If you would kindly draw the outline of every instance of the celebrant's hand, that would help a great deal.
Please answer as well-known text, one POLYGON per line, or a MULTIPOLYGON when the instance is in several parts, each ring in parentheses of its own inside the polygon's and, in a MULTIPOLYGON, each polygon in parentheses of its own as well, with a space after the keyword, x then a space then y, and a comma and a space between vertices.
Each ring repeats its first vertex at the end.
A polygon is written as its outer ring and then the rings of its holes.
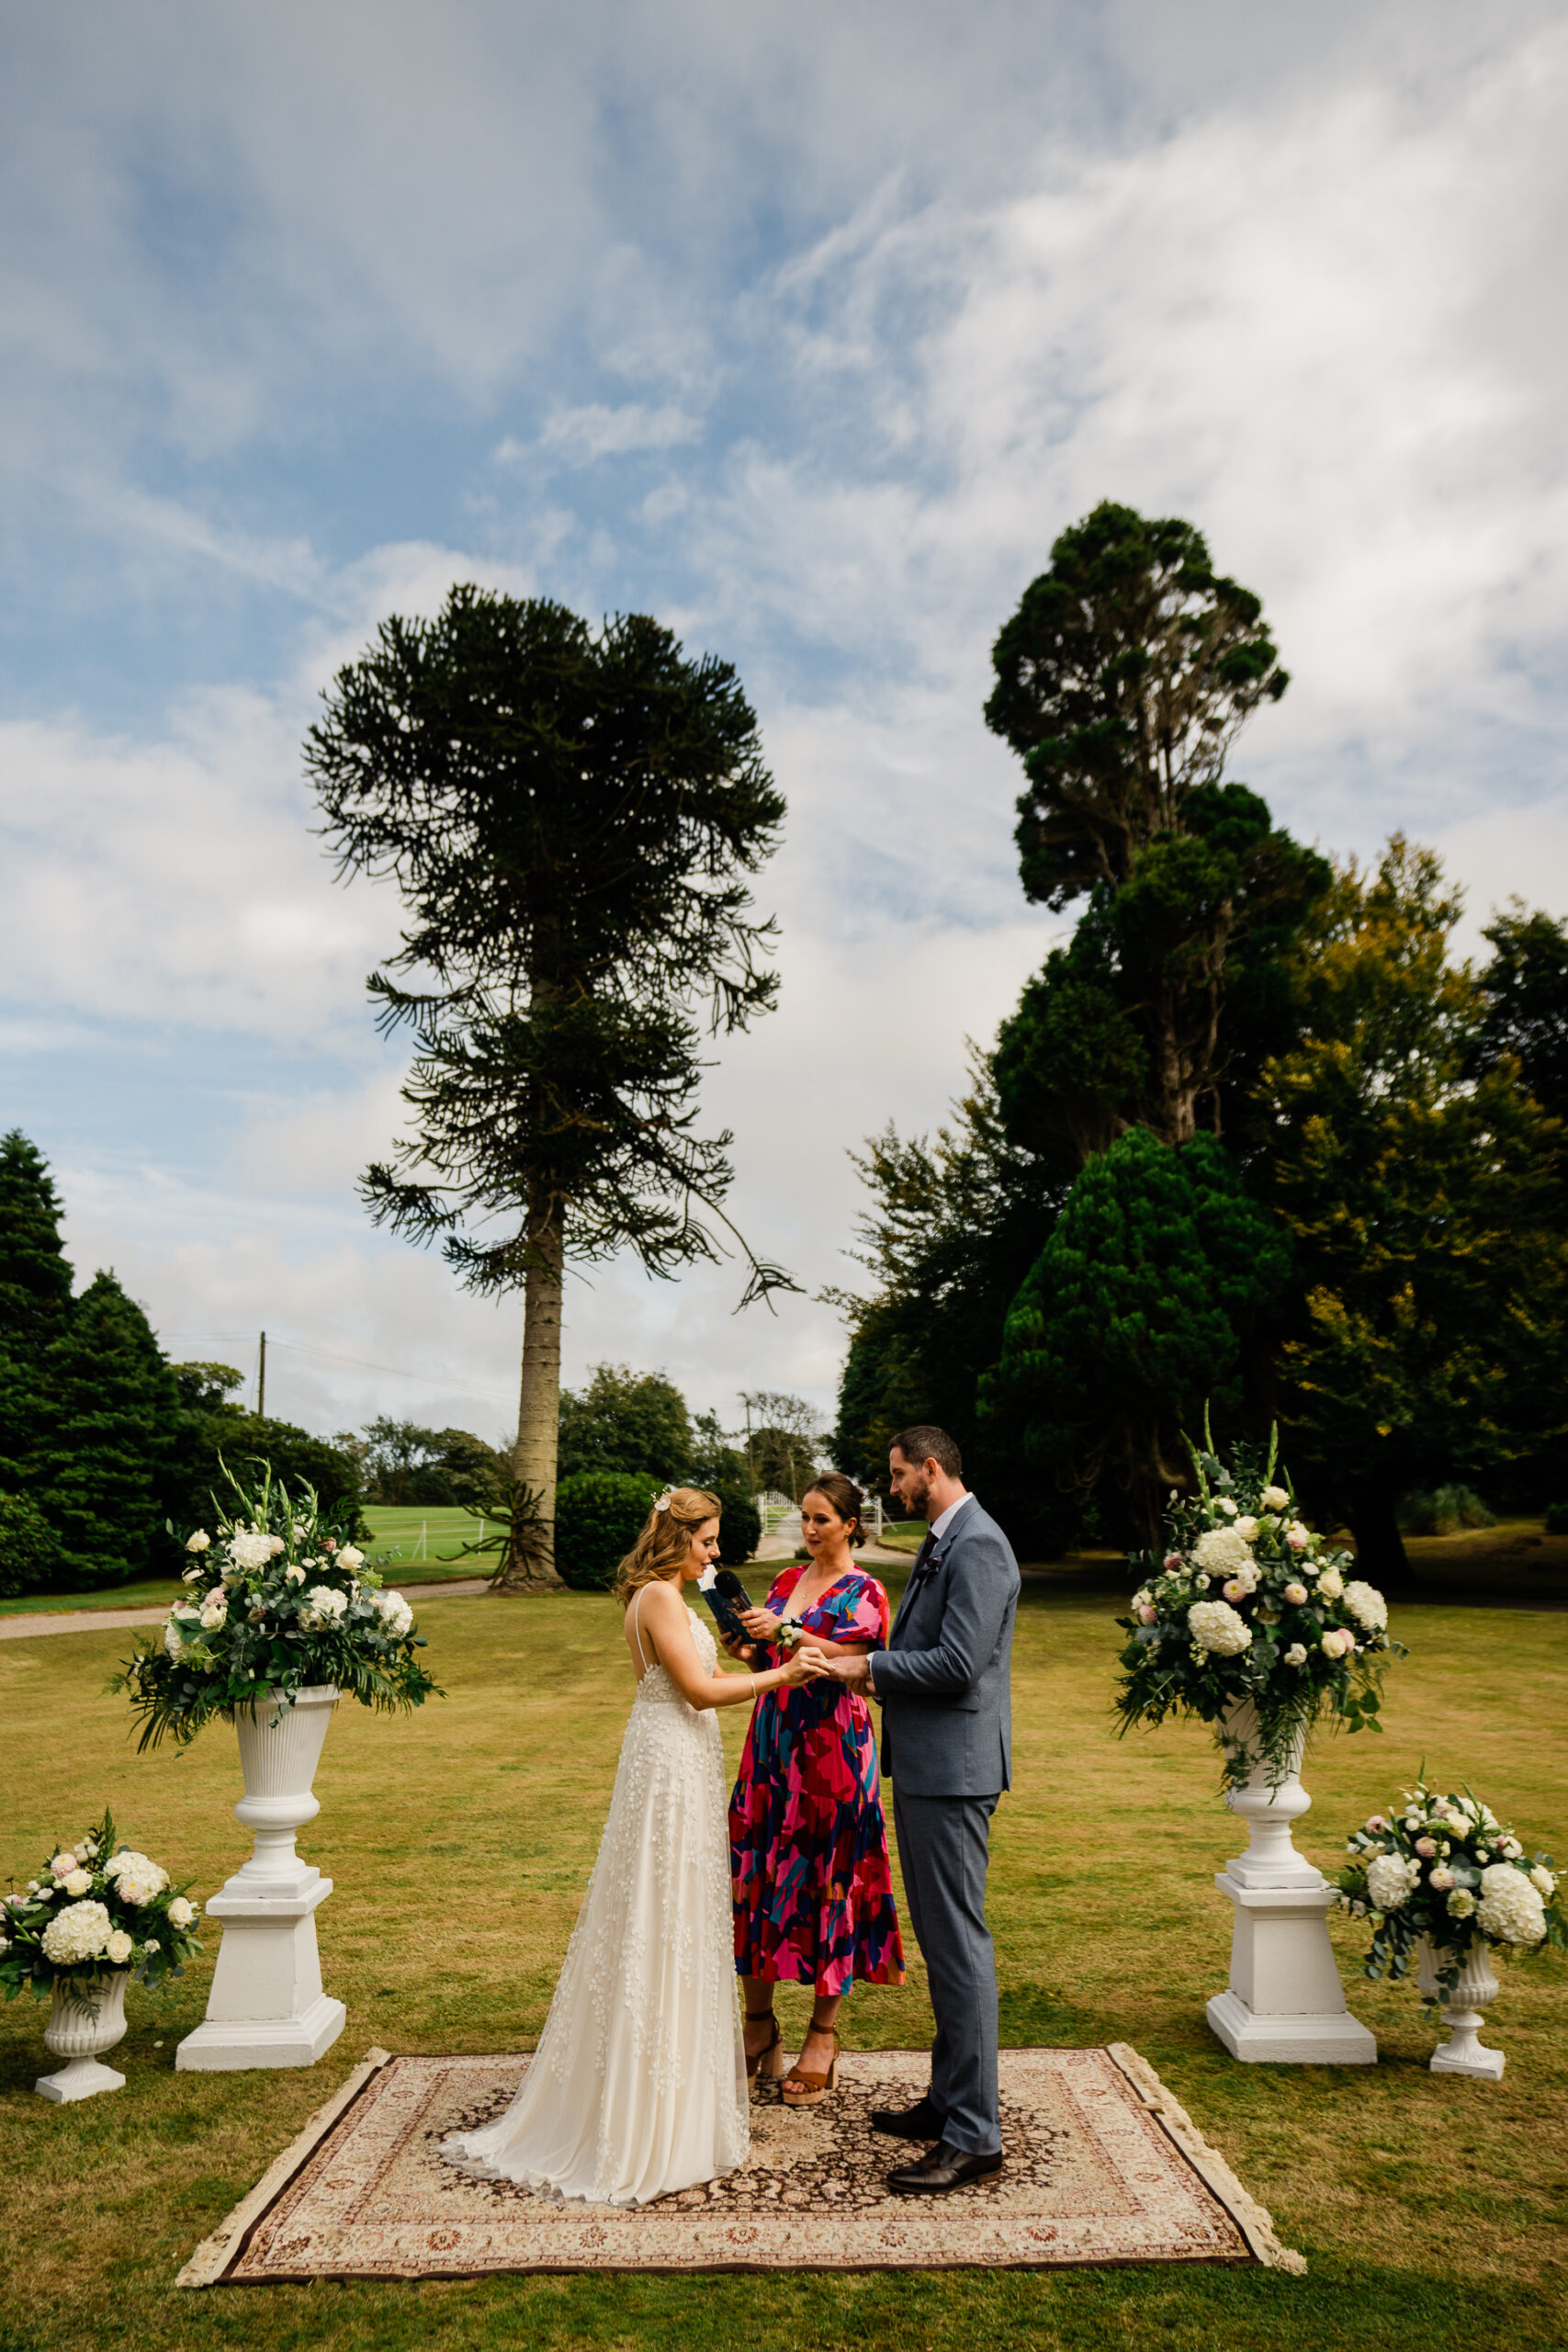
POLYGON ((748 1664, 751 1663, 757 1656, 756 1645, 726 1636, 721 1638, 723 1647, 732 1657, 748 1664))
POLYGON ((739 1612, 749 1632, 759 1641, 771 1642, 776 1637, 782 1620, 764 1608, 755 1607, 739 1612))

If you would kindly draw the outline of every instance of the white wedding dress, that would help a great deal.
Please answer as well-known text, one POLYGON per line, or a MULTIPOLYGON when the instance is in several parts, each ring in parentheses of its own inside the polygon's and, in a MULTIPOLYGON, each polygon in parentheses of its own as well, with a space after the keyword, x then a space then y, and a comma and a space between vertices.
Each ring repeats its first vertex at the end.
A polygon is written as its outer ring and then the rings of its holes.
MULTIPOLYGON (((443 2142, 441 2154, 474 2176, 550 2188, 565 2198, 637 2206, 740 2167, 750 2147, 743 2036, 734 1958, 726 1779, 716 1713, 688 1706, 661 1666, 647 1664, 635 1618, 641 1594, 633 1597, 633 1630, 643 1668, 625 1735, 605 1830, 538 2045, 513 2104, 492 2125, 443 2142)), ((697 1657, 708 1674, 716 1668, 716 1645, 706 1624, 687 1610, 697 1657)))

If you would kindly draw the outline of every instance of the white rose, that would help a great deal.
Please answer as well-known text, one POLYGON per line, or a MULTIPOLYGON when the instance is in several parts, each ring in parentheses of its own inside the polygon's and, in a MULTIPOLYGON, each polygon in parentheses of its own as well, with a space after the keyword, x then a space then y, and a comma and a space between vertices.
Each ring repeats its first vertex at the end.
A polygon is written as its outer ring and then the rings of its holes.
POLYGON ((1344 1580, 1337 1569, 1329 1567, 1323 1571, 1318 1579, 1317 1588, 1319 1597, 1330 1600, 1339 1598, 1346 1590, 1344 1580))
POLYGON ((1337 1659, 1349 1653, 1354 1647, 1354 1638, 1348 1629, 1331 1629, 1321 1637, 1320 1649, 1328 1657, 1337 1659))
POLYGON ((1253 1631, 1229 1604, 1222 1600, 1197 1602, 1188 1610, 1188 1623, 1194 1643, 1204 1651, 1224 1656, 1237 1655, 1250 1647, 1253 1631))
POLYGON ((351 1571, 355 1570, 363 1563, 365 1556, 364 1552, 352 1544, 344 1545, 337 1556, 341 1565, 351 1571))
POLYGON ((191 1923, 195 1915, 192 1905, 185 1897, 177 1897, 170 1904, 167 1915, 172 1925, 179 1928, 184 1928, 191 1923))
POLYGON ((286 1580, 293 1584, 303 1584, 306 1571, 300 1566, 291 1564, 285 1571, 286 1580))
POLYGON ((1399 1909, 1407 1900, 1419 1882, 1420 1871, 1416 1863, 1398 1854, 1383 1852, 1377 1855, 1369 1865, 1367 1875, 1368 1894, 1373 1904, 1385 1912, 1399 1909))
POLYGON ((86 1870, 79 1868, 67 1874, 62 1883, 63 1892, 73 1897, 81 1897, 90 1891, 92 1882, 90 1873, 86 1870))
POLYGON ((1461 1887, 1447 1895, 1446 1908, 1450 1917, 1461 1920, 1472 1916, 1476 1911, 1476 1897, 1469 1891, 1461 1887))
POLYGON ((1547 1933, 1542 1897, 1528 1875, 1509 1862, 1495 1862, 1483 1869, 1477 1922, 1487 1939, 1525 1948, 1540 1943, 1547 1933))
POLYGON ((1550 1900, 1556 1891, 1556 1878, 1551 1871, 1540 1865, 1531 1867, 1528 1874, 1531 1882, 1544 1898, 1550 1900))
POLYGON ((203 1580, 208 1572, 200 1562, 193 1562, 182 1574, 182 1581, 191 1587, 203 1580))
POLYGON ((1249 1515, 1242 1515, 1235 1522, 1236 1532, 1249 1543, 1255 1541, 1259 1532, 1259 1522, 1256 1517, 1249 1515))
POLYGON ((123 1966, 130 1962, 134 1948, 132 1937, 121 1928, 110 1934, 105 1946, 105 1955, 110 1962, 118 1966, 123 1966))
POLYGON ((1288 1507, 1290 1498, 1286 1490, 1275 1485, 1270 1485, 1263 1489, 1260 1499, 1264 1507, 1270 1511, 1282 1511, 1288 1507))
POLYGON ((202 1631, 212 1631, 221 1628, 227 1621, 227 1603, 221 1600, 215 1601, 209 1598, 201 1610, 198 1622, 202 1631))
POLYGON ((204 1553, 209 1548, 211 1540, 206 1531, 197 1529, 186 1541, 186 1549, 190 1553, 198 1555, 204 1553))
POLYGON ((1235 1501, 1227 1498, 1219 1498, 1216 1508, 1232 1519, 1236 1517, 1238 1508, 1235 1501))
POLYGON ((1283 1655, 1283 1662, 1288 1666, 1294 1668, 1300 1668, 1307 1662, 1308 1653, 1304 1645, 1298 1642, 1292 1645, 1283 1655))

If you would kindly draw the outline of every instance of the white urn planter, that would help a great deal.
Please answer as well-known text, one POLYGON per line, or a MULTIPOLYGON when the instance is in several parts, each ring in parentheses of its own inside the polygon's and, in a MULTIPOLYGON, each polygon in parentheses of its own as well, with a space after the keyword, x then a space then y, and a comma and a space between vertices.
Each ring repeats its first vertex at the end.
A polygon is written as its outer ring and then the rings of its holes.
POLYGON ((69 2062, 56 2073, 37 2079, 35 2092, 52 2102, 67 2103, 124 2086, 125 2075, 101 2063, 102 2054, 118 2044, 127 2030, 124 2009, 129 1970, 116 1969, 70 1985, 57 1980, 43 2039, 49 2051, 69 2062))
MULTIPOLYGON (((1235 1906, 1229 1985, 1208 2002, 1206 2015, 1213 2030, 1233 2056, 1248 2062, 1364 2064, 1377 2062, 1374 2035, 1348 2013, 1325 1921, 1336 1890, 1292 1846, 1292 1826, 1312 1805, 1299 1776, 1305 1730, 1294 1743, 1285 1779, 1271 1788, 1266 1768, 1257 1763, 1246 1785, 1227 1792, 1226 1805, 1248 1826, 1248 1849, 1215 1874, 1215 1884, 1235 1906)), ((1249 1703, 1233 1710, 1226 1720, 1226 1736, 1256 1746, 1256 1714, 1249 1703)))
MULTIPOLYGON (((1484 2022, 1483 2011, 1495 2001, 1499 1989, 1486 1943, 1479 1938, 1472 1942, 1441 2018, 1450 2030, 1450 2040, 1436 2050, 1430 2061, 1430 2070, 1489 2081, 1500 2080, 1505 2071, 1506 2053, 1480 2043, 1479 2033, 1484 2022)), ((1438 1956, 1429 1938, 1422 1935, 1417 1945, 1417 1988, 1424 1996, 1434 1999, 1441 1996, 1438 1956)))
POLYGON ((314 1914, 333 1892, 333 1883, 296 1853, 296 1833, 321 1811, 310 1787, 339 1692, 333 1685, 303 1688, 289 1708, 272 1703, 240 1711, 236 1724, 245 1794, 233 1808, 239 1820, 254 1833, 254 1853, 206 1905, 206 1917, 222 1922, 222 1937, 204 2021, 178 2045, 175 2063, 179 2070, 222 2071, 313 2064, 336 2040, 345 2022, 345 2007, 322 1990, 314 1914))

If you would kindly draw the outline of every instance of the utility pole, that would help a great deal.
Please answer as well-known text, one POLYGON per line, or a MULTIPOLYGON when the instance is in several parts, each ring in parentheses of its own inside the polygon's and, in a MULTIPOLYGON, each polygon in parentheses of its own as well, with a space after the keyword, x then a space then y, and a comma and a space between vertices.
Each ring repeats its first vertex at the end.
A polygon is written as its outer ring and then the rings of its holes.
POLYGON ((741 1391, 746 1420, 746 1448, 749 1480, 751 1498, 755 1501, 756 1492, 756 1478, 752 1450, 750 1418, 750 1398, 747 1393, 741 1391))
POLYGON ((264 1329, 260 1335, 257 1408, 257 1418, 265 1418, 266 1347, 266 1336, 264 1329))

